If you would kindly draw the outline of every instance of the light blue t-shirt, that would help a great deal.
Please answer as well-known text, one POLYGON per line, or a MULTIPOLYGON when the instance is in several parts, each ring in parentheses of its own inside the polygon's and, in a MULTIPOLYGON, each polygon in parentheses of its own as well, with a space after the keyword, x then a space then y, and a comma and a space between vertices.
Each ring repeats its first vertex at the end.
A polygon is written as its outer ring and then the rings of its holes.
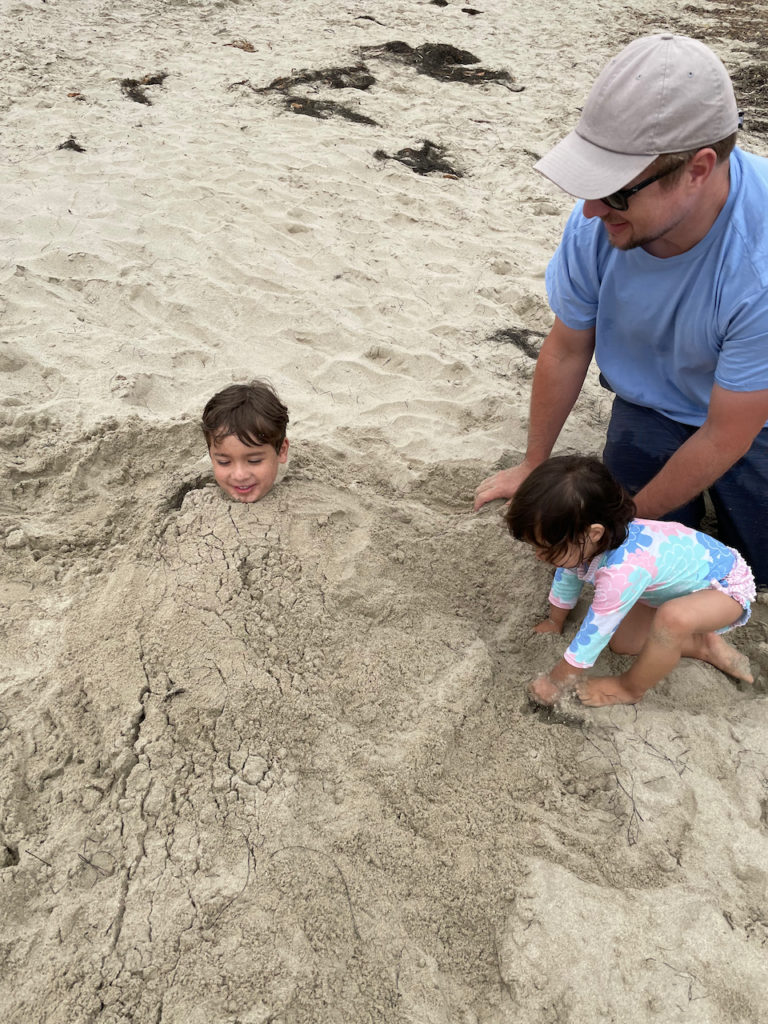
POLYGON ((612 248, 599 218, 585 219, 580 201, 569 217, 561 243, 547 268, 546 281, 550 306, 561 321, 573 329, 596 328, 596 362, 608 385, 626 401, 656 410, 674 420, 699 427, 706 418, 712 386, 715 381, 726 390, 740 392, 768 389, 768 160, 736 149, 730 158, 730 196, 709 232, 695 247, 680 255, 660 260, 639 247, 625 252, 612 248))

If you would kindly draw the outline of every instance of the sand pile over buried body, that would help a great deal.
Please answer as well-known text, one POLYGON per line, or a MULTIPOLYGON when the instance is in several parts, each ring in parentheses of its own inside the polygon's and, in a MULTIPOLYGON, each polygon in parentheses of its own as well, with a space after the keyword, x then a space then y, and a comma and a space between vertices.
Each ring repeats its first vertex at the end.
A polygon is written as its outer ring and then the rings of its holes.
POLYGON ((74 441, 9 476, 23 502, 40 505, 40 532, 11 550, 18 596, 8 630, 14 673, 4 689, 3 762, 5 929, 12 983, 2 994, 11 1019, 84 1020, 346 1020, 513 1020, 556 1012, 565 1020, 598 1020, 597 1011, 631 1021, 684 1020, 693 1000, 701 1021, 746 1019, 761 1003, 766 714, 762 704, 707 666, 686 666, 638 708, 618 708, 600 718, 574 708, 544 719, 527 711, 521 683, 552 657, 552 644, 520 630, 520 607, 534 607, 545 590, 546 569, 518 559, 495 521, 466 517, 454 491, 471 485, 472 466, 410 464, 395 485, 388 463, 309 443, 295 452, 288 476, 257 506, 232 504, 199 476, 179 477, 169 491, 165 461, 191 461, 200 441, 192 425, 179 424, 148 441, 138 421, 74 441), (88 480, 87 499, 66 506, 75 480, 88 480))

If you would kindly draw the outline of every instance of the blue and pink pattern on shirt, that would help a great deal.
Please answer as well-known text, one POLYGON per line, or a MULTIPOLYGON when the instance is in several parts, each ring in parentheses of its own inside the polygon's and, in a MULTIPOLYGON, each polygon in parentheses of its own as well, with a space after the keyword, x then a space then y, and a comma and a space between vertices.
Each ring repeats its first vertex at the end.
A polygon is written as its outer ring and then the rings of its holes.
MULTIPOLYGON (((579 630, 563 657, 568 663, 579 669, 591 667, 633 605, 639 601, 653 606, 704 589, 715 588, 730 594, 727 577, 744 562, 737 552, 711 537, 677 523, 635 519, 630 523, 626 540, 620 547, 608 551, 573 569, 559 568, 555 574, 549 599, 554 606, 570 610, 577 604, 584 582, 593 583, 595 590, 592 604, 579 630)), ((745 593, 732 594, 745 608, 747 614, 739 623, 748 617, 750 600, 754 600, 754 584, 748 582, 745 593)))

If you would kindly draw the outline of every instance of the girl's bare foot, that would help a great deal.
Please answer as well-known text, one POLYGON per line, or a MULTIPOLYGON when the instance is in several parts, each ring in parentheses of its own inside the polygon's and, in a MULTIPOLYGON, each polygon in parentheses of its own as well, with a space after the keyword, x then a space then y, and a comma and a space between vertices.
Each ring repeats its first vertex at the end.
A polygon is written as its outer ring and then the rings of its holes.
MULTIPOLYGON (((696 634, 683 652, 684 656, 696 658, 712 665, 723 672, 750 684, 754 682, 748 658, 727 642, 718 633, 696 634)), ((595 677, 581 681, 576 687, 576 693, 583 704, 593 707, 598 707, 616 704, 635 704, 642 698, 648 687, 641 689, 631 685, 624 675, 623 676, 595 677)))
MULTIPOLYGON (((696 634, 693 656, 710 664, 727 674, 750 684, 754 682, 748 658, 725 640, 722 635, 714 633, 696 634)), ((688 651, 683 652, 688 656, 688 651)))
POLYGON ((641 699, 646 691, 638 692, 626 684, 622 676, 612 676, 608 677, 596 677, 587 679, 576 686, 576 692, 579 699, 584 705, 592 707, 599 707, 617 704, 635 704, 641 699))

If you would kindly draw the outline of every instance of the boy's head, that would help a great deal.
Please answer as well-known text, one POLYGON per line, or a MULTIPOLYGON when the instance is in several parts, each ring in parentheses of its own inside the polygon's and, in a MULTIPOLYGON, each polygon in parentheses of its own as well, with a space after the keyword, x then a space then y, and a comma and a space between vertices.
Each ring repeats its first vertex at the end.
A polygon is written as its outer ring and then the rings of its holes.
POLYGON ((208 448, 216 481, 227 494, 242 502, 255 502, 270 491, 277 476, 279 465, 287 461, 288 443, 286 431, 289 420, 288 411, 269 383, 261 380, 254 380, 247 384, 235 384, 221 390, 209 400, 203 411, 201 424, 208 448))

